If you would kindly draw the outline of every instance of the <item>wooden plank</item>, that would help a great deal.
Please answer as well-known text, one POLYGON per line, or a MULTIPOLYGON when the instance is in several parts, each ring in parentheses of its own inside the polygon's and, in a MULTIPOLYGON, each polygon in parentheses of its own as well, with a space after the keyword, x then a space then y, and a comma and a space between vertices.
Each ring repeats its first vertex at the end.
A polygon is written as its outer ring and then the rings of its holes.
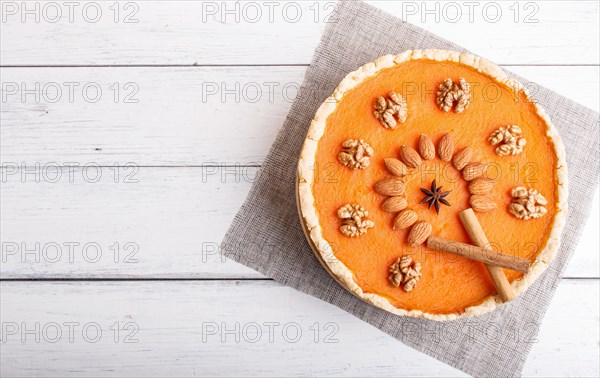
POLYGON ((152 168, 89 168, 73 169, 66 168, 46 175, 61 178, 56 184, 44 179, 43 172, 38 183, 32 175, 23 179, 20 175, 9 177, 2 185, 1 207, 2 263, 0 269, 2 278, 20 278, 157 277, 212 278, 225 277, 263 277, 250 269, 224 259, 220 254, 221 240, 255 177, 257 168, 182 168, 178 169, 152 168))
POLYGON ((92 162, 103 165, 123 164, 130 162, 140 165, 198 165, 209 162, 223 163, 260 164, 282 123, 296 94, 292 88, 287 99, 282 91, 284 86, 299 88, 305 67, 257 67, 253 68, 150 68, 1 69, 4 86, 16 83, 18 94, 8 96, 2 107, 1 152, 2 162, 78 162, 82 164, 92 162), (22 95, 21 85, 25 81, 25 89, 34 88, 39 83, 40 92, 58 83, 62 96, 55 104, 51 93, 46 96, 46 101, 37 103, 34 95, 22 95), (67 83, 80 83, 74 96, 70 98, 67 83), (95 91, 93 87, 101 88, 102 95, 97 102, 92 102, 95 91), (89 83, 90 96, 85 97, 83 88, 89 83), (115 102, 116 88, 120 88, 119 101, 115 102))
MULTIPOLYGON (((2 322, 2 352, 0 356, 1 376, 240 376, 324 376, 465 376, 458 371, 410 348, 375 328, 324 302, 271 282, 98 282, 78 283, 52 282, 0 282, 2 322)), ((510 332, 525 342, 533 342, 532 351, 524 369, 523 376, 596 376, 599 368, 599 280, 563 280, 542 324, 510 332), (531 338, 531 331, 539 326, 540 334, 535 338, 531 338)), ((487 334, 492 343, 498 329, 490 324, 487 334)))
MULTIPOLYGON (((22 2, 3 0, 2 5, 2 31, 0 39, 0 65, 135 65, 278 64, 308 64, 319 39, 324 25, 335 20, 333 1, 244 1, 240 2, 202 1, 130 1, 106 2, 83 1, 70 6, 64 2, 38 1, 28 4, 22 2)), ((485 1, 474 3, 446 1, 427 2, 374 1, 370 3, 393 14, 500 63, 523 64, 599 64, 599 56, 591 46, 599 45, 598 28, 599 4, 595 1, 542 1, 485 1)))
MULTIPOLYGON (((3 86, 0 135, 0 157, 3 163, 45 164, 49 162, 86 164, 93 163, 107 166, 130 163, 151 166, 175 166, 200 165, 205 163, 260 164, 282 124, 296 95, 305 71, 304 67, 201 67, 197 68, 49 68, 41 69, 4 68, 0 70, 3 86)), ((599 67, 545 67, 516 66, 508 68, 515 72, 597 110, 599 102, 599 67)))
MULTIPOLYGON (((0 212, 0 232, 2 243, 2 262, 0 266, 0 278, 227 278, 254 278, 262 276, 250 269, 222 258, 219 253, 220 242, 255 178, 257 168, 227 167, 183 168, 154 168, 142 167, 137 171, 127 168, 90 168, 40 171, 38 178, 31 172, 26 175, 5 173, 1 183, 0 212), (102 176, 96 181, 98 171, 102 176)), ((582 238, 566 273, 567 277, 600 277, 599 242, 596 231, 600 228, 598 198, 598 193, 591 210, 592 218, 583 231, 582 238)))

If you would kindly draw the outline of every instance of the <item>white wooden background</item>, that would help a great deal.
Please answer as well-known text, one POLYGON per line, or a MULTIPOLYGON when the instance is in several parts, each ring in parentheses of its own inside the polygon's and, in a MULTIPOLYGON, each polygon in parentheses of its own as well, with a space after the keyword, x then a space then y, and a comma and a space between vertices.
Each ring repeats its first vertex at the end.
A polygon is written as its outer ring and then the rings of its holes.
MULTIPOLYGON (((209 375, 286 376, 290 375, 375 376, 460 376, 464 374, 412 349, 331 305, 276 284, 246 267, 220 259, 217 246, 239 206, 288 111, 326 21, 331 22, 332 2, 318 1, 225 2, 217 1, 78 1, 74 2, 2 1, 0 44, 1 112, 1 210, 0 315, 1 319, 0 376, 200 376, 209 375)), ((477 1, 471 12, 465 2, 372 2, 378 6, 460 44, 519 74, 599 111, 599 2, 594 1, 477 1)), ((600 313, 599 202, 596 194, 591 216, 578 247, 545 318, 525 368, 526 376, 599 376, 600 313)))

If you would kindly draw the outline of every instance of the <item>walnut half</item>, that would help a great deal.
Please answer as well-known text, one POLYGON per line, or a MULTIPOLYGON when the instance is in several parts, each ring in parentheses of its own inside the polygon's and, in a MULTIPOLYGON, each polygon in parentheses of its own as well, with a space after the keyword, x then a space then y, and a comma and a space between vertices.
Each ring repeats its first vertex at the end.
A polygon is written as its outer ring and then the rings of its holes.
POLYGON ((347 237, 356 237, 365 234, 367 230, 374 227, 374 222, 368 219, 368 211, 358 204, 346 204, 339 209, 337 213, 338 217, 341 221, 340 231, 347 237))
POLYGON ((338 160, 344 165, 352 169, 364 169, 370 165, 370 158, 373 156, 374 152, 372 147, 362 139, 349 139, 342 143, 342 149, 338 155, 338 160))
POLYGON ((545 197, 535 189, 531 188, 530 189, 520 186, 521 187, 516 187, 511 190, 512 201, 508 206, 509 212, 517 218, 524 220, 534 219, 543 217, 547 212, 546 206, 548 203, 545 197))
POLYGON ((388 280, 393 287, 402 287, 404 291, 409 292, 415 288, 418 281, 421 276, 421 263, 414 261, 408 256, 403 256, 397 259, 397 261, 390 266, 388 280))
POLYGON ((463 78, 459 79, 458 83, 454 83, 452 79, 448 78, 439 86, 436 99, 436 103, 441 110, 448 112, 453 109, 455 113, 461 113, 468 107, 471 101, 470 84, 463 78))
POLYGON ((392 91, 389 94, 388 99, 382 96, 378 97, 375 103, 374 115, 386 129, 395 129, 398 123, 404 123, 407 118, 407 106, 406 101, 402 95, 392 91))
POLYGON ((488 139, 489 143, 494 146, 498 145, 495 150, 496 154, 500 156, 516 155, 522 152, 523 148, 526 144, 526 140, 522 136, 522 131, 520 127, 516 125, 510 125, 506 127, 501 127, 491 133, 488 139))

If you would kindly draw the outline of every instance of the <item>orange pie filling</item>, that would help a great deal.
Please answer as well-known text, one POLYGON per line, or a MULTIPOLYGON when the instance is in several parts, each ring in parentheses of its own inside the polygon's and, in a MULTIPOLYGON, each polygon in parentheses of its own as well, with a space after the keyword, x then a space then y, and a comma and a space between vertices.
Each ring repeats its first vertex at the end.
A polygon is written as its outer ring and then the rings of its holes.
MULTIPOLYGON (((547 136, 548 125, 525 94, 501 83, 469 66, 459 63, 421 59, 408 61, 383 70, 344 94, 333 113, 327 118, 325 132, 319 141, 315 159, 315 177, 312 189, 323 238, 329 242, 336 257, 351 271, 356 282, 365 293, 377 294, 389 300, 395 307, 407 310, 418 310, 433 314, 461 313, 469 307, 478 305, 497 292, 483 263, 447 253, 428 249, 424 244, 412 247, 407 244, 409 229, 393 230, 396 214, 383 211, 381 207, 387 197, 374 191, 375 183, 392 176, 384 164, 384 158, 398 158, 400 146, 405 145, 416 149, 420 134, 427 134, 437 147, 441 136, 449 132, 454 141, 455 152, 467 146, 474 150, 471 160, 486 164, 484 176, 494 181, 493 189, 488 195, 497 206, 495 210, 477 214, 480 223, 494 249, 499 252, 527 258, 533 263, 540 252, 545 246, 553 226, 558 189, 557 166, 558 160, 552 140, 547 136), (442 111, 436 103, 436 92, 440 83, 447 78, 463 78, 470 84, 472 100, 467 109, 460 113, 442 111), (526 220, 518 219, 507 210, 512 200, 511 190, 518 186, 536 189, 547 199, 547 213, 539 218, 526 220), (403 95, 407 105, 407 118, 394 129, 384 128, 372 111, 378 96, 386 96, 393 91, 403 95), (359 204, 367 210, 375 226, 359 237, 348 237, 342 234, 337 212, 344 204, 359 204), (400 256, 409 255, 422 265, 422 274, 415 289, 408 292, 390 285, 388 269, 400 256), (518 125, 527 141, 521 153, 500 157, 487 139, 499 126, 518 125), (337 160, 341 146, 347 139, 362 139, 372 147, 374 152, 369 166, 364 169, 349 169, 337 160)), ((405 195, 409 208, 416 212, 420 221, 428 221, 432 227, 432 235, 465 243, 471 243, 458 217, 459 212, 470 207, 468 183, 454 165, 437 157, 425 161, 411 174, 406 176, 405 195), (420 188, 430 189, 433 180, 446 191, 452 191, 446 198, 451 206, 441 205, 438 215, 434 209, 420 203, 426 197, 420 188)), ((522 273, 504 269, 509 282, 522 277, 522 273)))

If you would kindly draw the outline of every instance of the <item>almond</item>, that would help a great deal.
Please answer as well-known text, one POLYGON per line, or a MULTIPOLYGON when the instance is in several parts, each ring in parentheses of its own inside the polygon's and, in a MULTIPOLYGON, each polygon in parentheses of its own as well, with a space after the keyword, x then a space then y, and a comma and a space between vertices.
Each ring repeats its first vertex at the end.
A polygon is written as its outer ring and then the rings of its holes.
POLYGON ((454 144, 452 136, 448 132, 442 136, 442 137, 438 144, 438 154, 441 160, 446 161, 451 161, 454 151, 454 144))
POLYGON ((408 174, 408 169, 405 164, 400 161, 400 160, 393 158, 385 158, 384 162, 387 168, 390 173, 396 176, 404 176, 408 174))
POLYGON ((405 165, 411 168, 417 168, 421 164, 422 160, 417 151, 410 147, 404 145, 400 147, 400 158, 405 165))
POLYGON ((472 156, 473 150, 469 147, 465 147, 457 153, 455 155, 453 159, 453 164, 456 169, 460 171, 461 170, 469 163, 472 156))
POLYGON ((417 213, 410 209, 405 209, 399 213, 395 219, 393 229, 398 230, 405 229, 411 226, 417 221, 418 217, 417 213))
POLYGON ((474 180, 474 179, 482 176, 484 171, 485 165, 481 163, 468 163, 464 168, 462 171, 463 177, 466 181, 470 181, 474 180))
POLYGON ((470 196, 470 203, 473 209, 478 212, 489 212, 496 209, 497 205, 491 198, 485 195, 479 194, 470 196))
POLYGON ((473 180, 469 183, 469 192, 472 194, 484 194, 488 192, 493 188, 494 184, 492 180, 490 179, 480 177, 473 180))
POLYGON ((427 160, 431 160, 435 158, 435 147, 430 137, 424 134, 423 133, 420 137, 418 144, 418 149, 420 154, 423 159, 427 160))
POLYGON ((422 221, 415 224, 412 228, 408 236, 408 244, 412 246, 416 246, 422 244, 428 239, 432 232, 432 225, 426 221, 422 221))
POLYGON ((401 196, 405 191, 405 186, 403 181, 399 178, 388 178, 382 180, 375 184, 374 188, 377 193, 388 196, 401 196))
POLYGON ((382 205, 382 210, 386 212, 398 212, 406 208, 407 206, 407 201, 405 197, 401 197, 397 196, 395 197, 391 197, 386 200, 382 205))

